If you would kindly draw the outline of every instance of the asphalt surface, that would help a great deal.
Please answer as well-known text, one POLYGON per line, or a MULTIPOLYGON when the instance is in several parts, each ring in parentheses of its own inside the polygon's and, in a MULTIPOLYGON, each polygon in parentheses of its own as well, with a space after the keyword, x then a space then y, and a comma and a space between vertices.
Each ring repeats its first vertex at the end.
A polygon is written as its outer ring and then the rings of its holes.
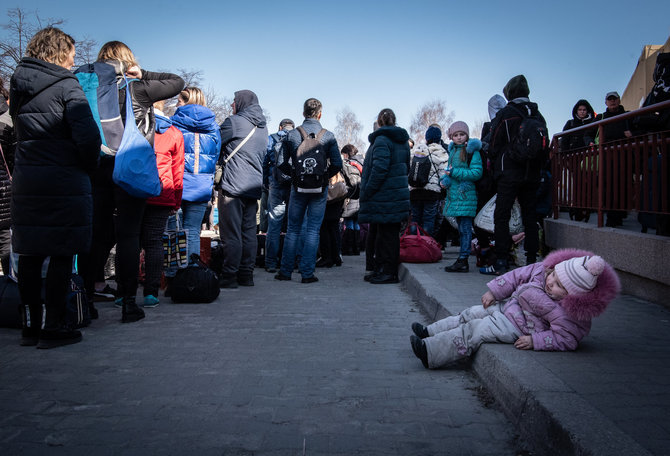
POLYGON ((505 416, 497 398, 488 394, 469 365, 447 370, 427 371, 413 354, 409 342, 411 321, 427 319, 402 285, 372 285, 363 281, 364 257, 346 257, 344 266, 318 271, 319 283, 301 284, 297 273, 291 282, 278 282, 262 269, 255 272, 255 286, 226 290, 211 304, 173 304, 163 297, 159 307, 146 310, 147 318, 136 323, 120 324, 120 310, 111 303, 99 303, 100 319, 84 330, 83 342, 46 351, 18 345, 20 331, 0 328, 0 455, 393 455, 507 455, 530 454, 514 423, 505 416))

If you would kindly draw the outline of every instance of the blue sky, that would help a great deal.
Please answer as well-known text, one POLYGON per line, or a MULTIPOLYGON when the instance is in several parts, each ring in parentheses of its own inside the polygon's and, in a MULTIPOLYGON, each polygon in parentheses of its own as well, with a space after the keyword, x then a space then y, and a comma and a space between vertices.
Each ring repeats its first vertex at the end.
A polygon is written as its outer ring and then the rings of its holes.
MULTIPOLYGON (((552 134, 561 130, 578 98, 588 98, 598 113, 604 109, 604 93, 613 90, 623 93, 645 44, 664 44, 670 34, 670 1, 643 1, 599 0, 551 2, 526 1, 498 2, 481 0, 473 2, 427 1, 262 1, 202 1, 172 6, 171 2, 146 1, 130 3, 77 1, 23 0, 19 4, 26 11, 37 10, 42 17, 58 17, 68 20, 63 29, 77 38, 87 36, 101 43, 117 39, 129 45, 144 68, 151 70, 184 68, 204 71, 205 86, 211 86, 223 96, 232 96, 235 90, 248 89, 257 92, 261 105, 271 114, 271 132, 284 116, 300 122, 303 101, 312 96, 320 99, 324 106, 322 122, 326 128, 333 129, 337 112, 346 106, 355 112, 368 135, 378 111, 388 106, 396 112, 399 125, 408 128, 412 117, 421 105, 435 99, 444 99, 457 118, 471 125, 487 118, 487 101, 514 75, 522 73, 529 80, 531 100, 538 103, 552 134)), ((8 1, 4 8, 19 6, 8 1)))

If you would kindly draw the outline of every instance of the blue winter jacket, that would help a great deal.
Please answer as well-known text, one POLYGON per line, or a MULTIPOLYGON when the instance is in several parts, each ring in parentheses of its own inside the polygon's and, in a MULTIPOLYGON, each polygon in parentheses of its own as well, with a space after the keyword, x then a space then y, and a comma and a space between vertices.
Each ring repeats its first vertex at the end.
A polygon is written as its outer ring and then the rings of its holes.
POLYGON ((474 138, 468 140, 466 149, 467 155, 472 155, 469 167, 467 161, 461 161, 460 157, 463 146, 456 146, 452 141, 448 147, 449 159, 447 167, 452 167, 450 179, 445 174, 442 178, 443 185, 450 180, 450 184, 447 189, 446 199, 443 214, 449 217, 459 217, 461 216, 472 217, 476 216, 477 202, 477 194, 475 186, 475 182, 481 178, 483 171, 481 157, 479 151, 481 148, 481 140, 474 138))
POLYGON ((221 149, 221 140, 219 127, 215 119, 215 115, 209 108, 199 105, 193 104, 189 104, 178 107, 175 113, 171 118, 172 124, 182 132, 184 139, 185 163, 185 171, 193 174, 195 163, 195 136, 198 132, 200 145, 199 154, 199 159, 198 174, 214 174, 216 165, 221 149))

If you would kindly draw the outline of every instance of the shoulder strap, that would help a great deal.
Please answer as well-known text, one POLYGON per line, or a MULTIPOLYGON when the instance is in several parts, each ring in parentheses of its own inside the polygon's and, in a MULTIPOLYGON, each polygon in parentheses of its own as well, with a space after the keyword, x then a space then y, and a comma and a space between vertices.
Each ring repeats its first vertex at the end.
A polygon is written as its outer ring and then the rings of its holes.
POLYGON ((195 155, 194 164, 194 173, 192 174, 199 174, 199 162, 200 148, 199 137, 199 133, 195 133, 194 138, 194 151, 195 155))
POLYGON ((322 138, 327 131, 327 130, 322 128, 318 133, 316 137, 316 139, 320 142, 322 138))
POLYGON ((5 156, 1 145, 0 146, 0 156, 2 156, 2 159, 6 169, 10 182, 11 184, 12 178, 5 156))
POLYGON ((301 138, 304 142, 305 138, 306 140, 307 134, 303 127, 302 126, 298 126, 297 129, 301 136, 301 138))
POLYGON ((237 146, 231 153, 224 161, 224 164, 228 164, 227 163, 241 148, 253 135, 257 128, 257 126, 254 126, 254 127, 244 139, 244 140, 237 145, 237 146))

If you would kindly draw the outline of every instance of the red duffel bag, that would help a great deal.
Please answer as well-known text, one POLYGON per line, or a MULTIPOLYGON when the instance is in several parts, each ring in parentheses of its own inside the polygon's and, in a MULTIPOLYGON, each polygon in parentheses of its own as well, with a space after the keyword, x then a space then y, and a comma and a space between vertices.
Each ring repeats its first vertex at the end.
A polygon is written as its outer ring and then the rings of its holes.
POLYGON ((400 239, 400 262, 413 263, 433 263, 442 260, 442 252, 440 244, 429 235, 416 223, 412 221, 407 227, 400 239), (411 234, 413 226, 417 234, 411 234))

